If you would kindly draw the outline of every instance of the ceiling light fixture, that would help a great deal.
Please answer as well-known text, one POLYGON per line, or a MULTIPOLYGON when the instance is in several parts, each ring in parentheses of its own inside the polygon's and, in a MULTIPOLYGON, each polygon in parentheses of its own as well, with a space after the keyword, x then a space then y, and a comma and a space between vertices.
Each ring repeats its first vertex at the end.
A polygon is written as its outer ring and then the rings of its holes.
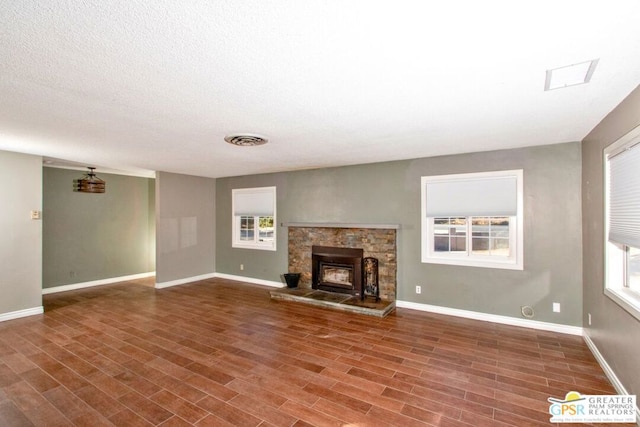
POLYGON ((598 59, 593 60, 571 65, 549 70, 546 70, 545 91, 572 86, 588 83, 592 76, 598 63, 598 59))
POLYGON ((78 192, 93 193, 105 193, 106 188, 106 183, 103 179, 98 178, 94 172, 95 168, 93 167, 88 167, 89 171, 81 178, 77 180, 74 180, 74 191, 78 192))
POLYGON ((266 144, 269 141, 266 137, 256 134, 243 133, 245 134, 233 134, 225 136, 224 140, 229 143, 233 145, 240 146, 257 146, 266 144))

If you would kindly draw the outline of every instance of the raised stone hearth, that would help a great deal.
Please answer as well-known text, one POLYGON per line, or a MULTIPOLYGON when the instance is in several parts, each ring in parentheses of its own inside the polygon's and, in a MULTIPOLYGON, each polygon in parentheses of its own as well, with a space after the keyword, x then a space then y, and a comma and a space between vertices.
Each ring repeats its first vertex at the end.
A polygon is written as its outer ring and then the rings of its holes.
POLYGON ((380 317, 384 317, 395 310, 395 301, 376 301, 368 298, 364 300, 348 294, 329 292, 307 288, 297 288, 293 289, 285 288, 270 291, 271 299, 297 302, 344 311, 380 317))

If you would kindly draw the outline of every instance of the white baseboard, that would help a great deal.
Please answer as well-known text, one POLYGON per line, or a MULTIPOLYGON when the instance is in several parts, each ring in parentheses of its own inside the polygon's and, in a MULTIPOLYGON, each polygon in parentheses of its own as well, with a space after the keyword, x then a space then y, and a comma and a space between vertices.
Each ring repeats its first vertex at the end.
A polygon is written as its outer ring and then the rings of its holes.
POLYGON ((583 334, 583 338, 585 342, 602 368, 605 374, 619 394, 628 394, 623 384, 619 380, 613 371, 604 358, 595 344, 590 338, 585 329, 585 333, 583 334))
MULTIPOLYGON (((588 334, 586 329, 582 337, 609 380, 619 395, 627 395, 629 394, 626 389, 597 347, 588 334)), ((640 425, 640 407, 636 406, 636 413, 637 425, 640 425)), ((635 403, 638 405, 638 401, 635 403)))
POLYGON ((162 289, 166 288, 185 284, 198 281, 203 280, 214 278, 216 273, 209 273, 204 275, 194 276, 190 277, 166 282, 156 283, 155 286, 156 289, 162 289))
POLYGON ((471 311, 405 301, 396 300, 396 308, 405 308, 465 318, 528 328, 562 333, 583 336, 583 328, 581 327, 557 324, 526 319, 520 319, 507 316, 489 314, 471 311))
POLYGON ((92 281, 73 284, 65 285, 58 286, 49 288, 43 288, 42 293, 43 295, 74 290, 91 287, 98 286, 120 282, 125 281, 151 277, 155 275, 155 272, 150 272, 146 273, 143 273, 125 276, 111 278, 92 281))
POLYGON ((282 282, 271 281, 260 279, 242 276, 233 275, 222 273, 215 273, 215 278, 220 278, 237 281, 245 282, 262 285, 273 287, 283 287, 285 286, 282 282))
POLYGON ((40 307, 35 307, 27 309, 21 310, 5 313, 0 313, 0 322, 16 319, 20 318, 34 315, 43 314, 44 312, 43 306, 38 306, 40 307))

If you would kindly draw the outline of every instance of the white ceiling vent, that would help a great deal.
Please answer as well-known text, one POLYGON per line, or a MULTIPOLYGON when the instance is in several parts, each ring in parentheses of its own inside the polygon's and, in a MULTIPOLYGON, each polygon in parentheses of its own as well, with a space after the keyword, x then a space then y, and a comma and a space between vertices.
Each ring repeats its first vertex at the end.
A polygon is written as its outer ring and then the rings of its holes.
POLYGON ((246 133, 248 134, 236 134, 228 135, 223 139, 228 143, 239 146, 257 146, 266 144, 269 140, 265 137, 260 135, 246 133))
POLYGON ((600 59, 595 59, 589 61, 549 70, 546 70, 545 91, 572 86, 588 83, 591 79, 599 60, 600 59))

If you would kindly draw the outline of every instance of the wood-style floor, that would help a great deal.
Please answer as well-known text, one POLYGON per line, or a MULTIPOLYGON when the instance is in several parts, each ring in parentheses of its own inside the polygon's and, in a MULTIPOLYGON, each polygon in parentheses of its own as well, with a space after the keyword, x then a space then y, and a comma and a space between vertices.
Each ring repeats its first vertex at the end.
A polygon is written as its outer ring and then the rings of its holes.
POLYGON ((252 426, 504 426, 549 426, 548 397, 562 398, 572 389, 583 394, 616 394, 581 338, 577 337, 401 309, 382 319, 269 299, 269 288, 217 279, 157 290, 136 281, 44 296, 45 314, 0 323, 0 426, 252 426))

